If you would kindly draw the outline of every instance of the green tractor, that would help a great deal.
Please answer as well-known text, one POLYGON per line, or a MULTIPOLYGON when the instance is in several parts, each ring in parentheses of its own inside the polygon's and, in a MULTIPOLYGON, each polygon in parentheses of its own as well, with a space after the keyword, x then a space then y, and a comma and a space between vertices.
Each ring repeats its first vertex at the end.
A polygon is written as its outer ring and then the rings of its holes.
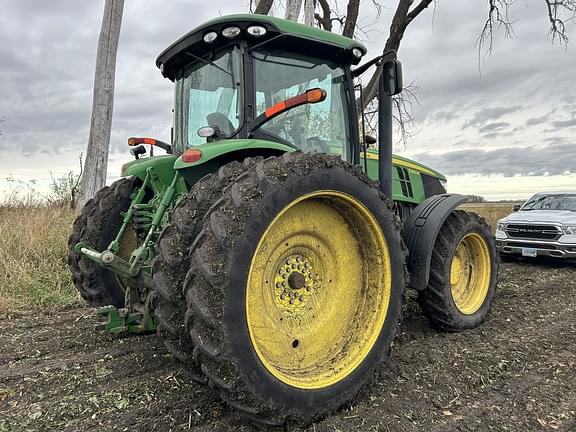
POLYGON ((376 369, 388 354, 398 328, 404 288, 416 289, 423 312, 434 326, 451 332, 471 328, 483 322, 490 309, 497 280, 496 251, 490 228, 480 216, 456 209, 466 198, 446 192, 444 175, 413 161, 392 155, 392 96, 402 90, 401 66, 393 52, 357 67, 367 50, 356 41, 304 25, 261 15, 235 15, 216 18, 182 37, 160 55, 156 63, 165 77, 175 82, 174 124, 171 145, 151 138, 129 138, 135 159, 122 167, 122 179, 98 192, 77 218, 69 243, 69 263, 75 284, 84 298, 108 317, 103 326, 110 332, 159 332, 170 352, 182 363, 193 379, 217 389, 223 400, 256 421, 267 424, 306 424, 341 407, 371 383, 376 369), (383 69, 378 101, 378 141, 363 134, 353 79, 377 62, 383 69), (166 155, 145 158, 147 144, 165 149, 166 155))

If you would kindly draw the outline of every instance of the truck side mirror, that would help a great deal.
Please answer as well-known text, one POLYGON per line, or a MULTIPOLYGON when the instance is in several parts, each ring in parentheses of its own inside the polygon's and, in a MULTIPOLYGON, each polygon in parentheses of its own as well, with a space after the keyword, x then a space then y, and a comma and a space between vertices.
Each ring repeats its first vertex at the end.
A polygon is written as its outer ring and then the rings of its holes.
POLYGON ((401 92, 403 87, 403 82, 402 67, 401 62, 395 59, 391 59, 383 62, 382 70, 384 85, 385 92, 388 96, 392 96, 397 94, 401 92))
POLYGON ((512 210, 515 212, 519 211, 521 207, 521 205, 517 204, 513 206, 512 210))

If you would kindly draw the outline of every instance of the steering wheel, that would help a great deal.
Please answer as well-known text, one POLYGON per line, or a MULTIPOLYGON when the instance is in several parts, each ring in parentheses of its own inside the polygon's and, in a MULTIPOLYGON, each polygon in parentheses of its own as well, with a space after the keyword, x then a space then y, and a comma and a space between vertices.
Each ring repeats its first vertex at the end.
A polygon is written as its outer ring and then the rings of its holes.
POLYGON ((219 136, 224 136, 228 137, 232 135, 235 129, 232 123, 229 118, 225 115, 219 112, 214 112, 207 115, 207 121, 209 126, 212 127, 219 132, 219 136))

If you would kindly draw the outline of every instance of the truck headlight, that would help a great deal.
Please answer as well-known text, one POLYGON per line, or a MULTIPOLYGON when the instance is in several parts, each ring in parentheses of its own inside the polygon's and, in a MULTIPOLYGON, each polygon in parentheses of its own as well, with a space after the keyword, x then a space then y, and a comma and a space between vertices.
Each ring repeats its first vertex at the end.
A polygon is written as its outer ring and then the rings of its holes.
POLYGON ((565 234, 570 235, 576 235, 576 225, 571 225, 569 226, 563 226, 562 229, 565 234))
POLYGON ((498 222, 496 226, 496 231, 505 231, 505 226, 507 226, 503 223, 498 222))

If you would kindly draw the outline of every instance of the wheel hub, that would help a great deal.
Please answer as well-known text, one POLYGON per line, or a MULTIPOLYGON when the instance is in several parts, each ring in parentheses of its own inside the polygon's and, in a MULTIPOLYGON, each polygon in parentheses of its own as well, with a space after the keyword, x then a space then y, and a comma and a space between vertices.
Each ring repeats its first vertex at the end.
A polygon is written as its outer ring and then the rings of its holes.
POLYGON ((320 281, 318 275, 314 272, 309 258, 301 254, 291 254, 283 263, 279 268, 276 274, 275 280, 276 298, 278 306, 292 310, 294 310, 303 305, 313 294, 313 290, 318 290, 320 287, 320 281))
POLYGON ((254 350, 268 371, 283 383, 302 389, 315 389, 324 388, 339 382, 354 371, 370 353, 382 330, 387 313, 391 289, 391 267, 388 247, 381 228, 372 214, 354 197, 335 191, 320 191, 304 195, 293 201, 272 220, 260 240, 252 259, 246 290, 246 311, 247 323, 254 350))

